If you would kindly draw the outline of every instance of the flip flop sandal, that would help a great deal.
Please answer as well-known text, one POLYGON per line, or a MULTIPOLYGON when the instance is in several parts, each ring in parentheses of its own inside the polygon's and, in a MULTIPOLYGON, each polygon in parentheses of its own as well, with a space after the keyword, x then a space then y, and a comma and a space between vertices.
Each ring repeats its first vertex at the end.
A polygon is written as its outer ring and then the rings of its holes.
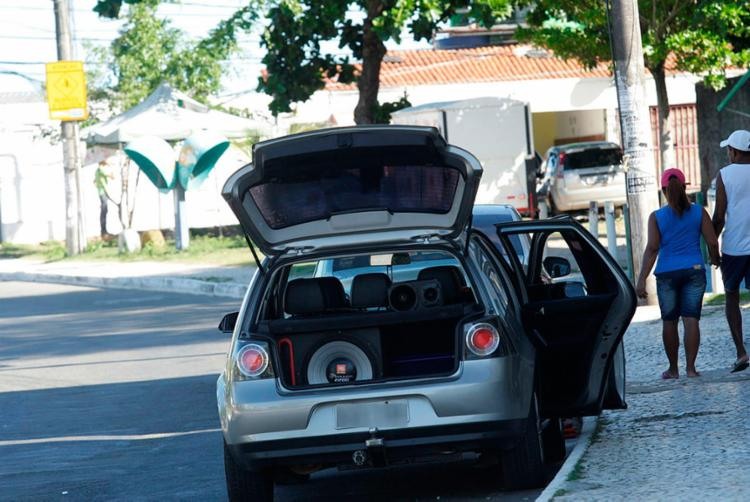
POLYGON ((674 379, 678 379, 679 377, 680 376, 675 376, 670 373, 670 372, 665 370, 661 375, 661 379, 665 380, 674 379))
POLYGON ((744 370, 750 367, 750 360, 745 359, 747 360, 741 361, 735 361, 733 368, 731 371, 731 373, 739 372, 744 370))

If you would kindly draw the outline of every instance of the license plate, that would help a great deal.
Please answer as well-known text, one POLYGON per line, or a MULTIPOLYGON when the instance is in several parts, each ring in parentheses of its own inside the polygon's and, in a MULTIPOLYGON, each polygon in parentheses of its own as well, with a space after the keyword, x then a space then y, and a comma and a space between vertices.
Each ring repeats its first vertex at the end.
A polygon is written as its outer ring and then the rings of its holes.
POLYGON ((586 185, 607 185, 613 179, 611 176, 603 175, 599 175, 597 176, 591 176, 581 177, 581 181, 586 185))
POLYGON ((342 429, 368 427, 374 427, 385 428, 405 426, 409 423, 408 405, 408 401, 404 400, 390 400, 386 401, 359 403, 352 403, 340 404, 336 406, 336 429, 342 429))

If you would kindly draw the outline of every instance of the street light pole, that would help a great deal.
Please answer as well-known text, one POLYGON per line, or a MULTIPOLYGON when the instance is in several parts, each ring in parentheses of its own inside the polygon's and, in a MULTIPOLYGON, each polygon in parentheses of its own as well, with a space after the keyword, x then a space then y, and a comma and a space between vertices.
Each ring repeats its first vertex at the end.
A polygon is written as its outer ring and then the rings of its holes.
MULTIPOLYGON (((79 254, 85 248, 83 230, 80 225, 81 221, 79 214, 81 210, 79 193, 80 189, 77 183, 79 158, 78 154, 77 133, 78 126, 76 122, 62 120, 61 127, 63 150, 64 182, 65 196, 66 250, 69 255, 79 254)), ((58 61, 72 61, 72 52, 68 0, 53 0, 54 7, 58 61)))
MULTIPOLYGON (((656 168, 653 155, 649 109, 646 100, 642 43, 637 0, 612 0, 611 18, 611 31, 615 84, 617 92, 622 143, 627 171, 626 175, 627 199, 629 205, 634 273, 636 278, 642 264, 642 257, 646 246, 648 233, 648 220, 651 213, 659 207, 658 188, 656 181, 656 168)), ((652 274, 647 281, 648 303, 656 304, 655 281, 652 274)))

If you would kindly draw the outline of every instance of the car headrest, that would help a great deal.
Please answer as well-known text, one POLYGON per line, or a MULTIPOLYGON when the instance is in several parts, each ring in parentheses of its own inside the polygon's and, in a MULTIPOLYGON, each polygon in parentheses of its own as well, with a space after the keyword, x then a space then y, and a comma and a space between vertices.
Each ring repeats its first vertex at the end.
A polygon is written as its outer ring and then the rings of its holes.
POLYGON ((322 312, 325 308, 325 304, 322 290, 317 279, 307 279, 303 278, 290 281, 287 285, 284 298, 284 308, 287 313, 295 315, 298 314, 305 314, 322 312))
POLYGON ((323 294, 325 310, 345 308, 348 307, 345 291, 341 281, 335 277, 322 277, 317 279, 323 294))
POLYGON ((426 268, 421 270, 418 275, 418 280, 427 280, 434 279, 438 281, 441 287, 443 300, 445 304, 456 303, 461 297, 463 288, 465 284, 461 271, 456 266, 449 265, 445 266, 439 266, 426 268))
POLYGON ((288 314, 297 315, 319 313, 329 310, 347 307, 345 294, 342 283, 335 277, 325 277, 321 278, 312 278, 294 279, 287 284, 284 299, 284 309, 288 314))
POLYGON ((357 308, 382 307, 388 306, 388 289, 391 283, 390 277, 383 273, 369 273, 357 275, 353 279, 351 289, 351 306, 357 308))

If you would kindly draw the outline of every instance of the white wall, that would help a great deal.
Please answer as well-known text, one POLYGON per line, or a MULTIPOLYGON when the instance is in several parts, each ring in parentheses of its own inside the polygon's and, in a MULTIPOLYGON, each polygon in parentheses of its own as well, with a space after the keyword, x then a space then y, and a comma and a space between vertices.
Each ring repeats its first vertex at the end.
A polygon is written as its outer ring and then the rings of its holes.
MULTIPOLYGON (((544 80, 409 86, 394 88, 381 88, 378 99, 382 102, 398 100, 406 91, 409 101, 414 105, 436 102, 481 97, 507 97, 530 103, 532 112, 558 112, 576 110, 599 110, 617 107, 617 99, 612 78, 591 78, 587 79, 550 79, 544 80)), ((282 123, 303 122, 307 123, 322 122, 333 116, 338 125, 353 125, 353 111, 358 99, 358 91, 331 91, 323 90, 315 93, 307 102, 297 104, 295 116, 279 118, 282 123)), ((672 104, 695 103, 694 83, 699 79, 691 75, 680 74, 668 77, 667 82, 669 97, 672 104)), ((646 82, 649 105, 656 106, 656 94, 653 79, 648 78, 646 82)), ((243 102, 243 98, 238 98, 238 103, 243 102)))
POLYGON ((64 238, 64 193, 61 146, 52 145, 49 140, 39 137, 41 124, 52 128, 55 124, 47 120, 47 110, 46 103, 0 104, 0 217, 2 221, 2 237, 4 241, 27 243, 64 238))
POLYGON ((564 111, 556 113, 556 118, 557 124, 556 133, 557 139, 570 138, 576 138, 596 135, 605 134, 606 128, 605 120, 606 116, 604 110, 597 110, 564 111))
MULTIPOLYGON (((0 104, 0 217, 3 242, 32 243, 65 239, 65 196, 62 160, 62 145, 39 136, 42 127, 59 132, 59 122, 47 120, 48 109, 45 101, 14 104, 0 104)), ((224 155, 201 187, 187 193, 189 226, 197 228, 236 224, 237 220, 220 194, 224 181, 236 170, 250 160, 245 153, 232 147, 224 155)), ((139 230, 174 227, 173 201, 171 193, 161 194, 145 176, 141 176, 136 197, 133 227, 139 230)), ((82 166, 80 174, 83 202, 84 221, 87 237, 99 236, 99 198, 94 182, 97 162, 82 166)), ((108 229, 111 234, 121 231, 116 205, 109 203, 108 229)), ((119 199, 119 184, 113 181, 111 194, 119 199)), ((85 147, 81 147, 81 156, 85 154, 85 147)), ((119 175, 119 169, 114 169, 114 174, 119 175)))

